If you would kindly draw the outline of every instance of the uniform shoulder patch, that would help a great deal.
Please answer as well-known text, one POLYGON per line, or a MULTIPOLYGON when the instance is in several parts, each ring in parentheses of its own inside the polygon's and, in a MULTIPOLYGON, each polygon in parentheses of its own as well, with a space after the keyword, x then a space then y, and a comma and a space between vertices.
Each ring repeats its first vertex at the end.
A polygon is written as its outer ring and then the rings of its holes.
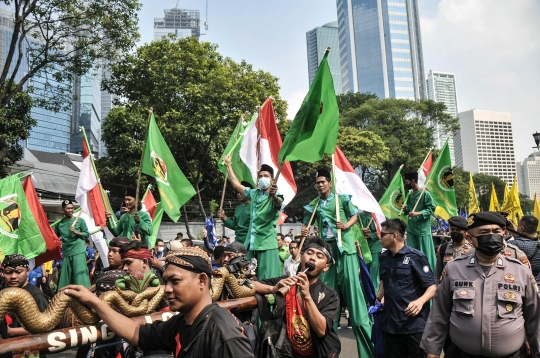
POLYGON ((530 266, 530 263, 527 257, 525 256, 524 256, 519 259, 524 265, 529 266, 530 266))
POLYGON ((509 257, 514 257, 514 255, 511 249, 506 249, 504 252, 504 256, 509 257))

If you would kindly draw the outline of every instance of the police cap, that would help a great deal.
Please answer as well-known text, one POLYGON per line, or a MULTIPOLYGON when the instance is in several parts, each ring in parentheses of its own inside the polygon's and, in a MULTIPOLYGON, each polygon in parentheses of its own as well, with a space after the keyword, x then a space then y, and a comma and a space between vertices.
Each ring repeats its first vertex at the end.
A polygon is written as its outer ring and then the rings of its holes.
POLYGON ((467 228, 468 224, 466 219, 460 216, 453 216, 455 217, 451 217, 448 221, 449 225, 452 226, 456 227, 460 229, 467 230, 467 228))
POLYGON ((488 225, 492 225, 494 224, 504 228, 506 225, 506 220, 501 214, 494 212, 481 212, 475 213, 470 215, 468 220, 467 225, 469 229, 481 226, 488 225))

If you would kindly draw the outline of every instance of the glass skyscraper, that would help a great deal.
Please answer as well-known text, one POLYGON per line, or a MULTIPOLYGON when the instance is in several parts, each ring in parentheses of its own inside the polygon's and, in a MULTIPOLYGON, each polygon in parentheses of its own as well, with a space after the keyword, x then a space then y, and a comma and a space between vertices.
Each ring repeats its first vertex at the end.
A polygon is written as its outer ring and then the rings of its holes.
POLYGON ((375 94, 380 98, 396 98, 419 99, 425 98, 426 94, 418 8, 417 0, 337 0, 337 8, 343 93, 349 91, 358 92, 370 92, 375 94))
POLYGON ((331 48, 328 58, 328 62, 333 79, 336 96, 342 93, 342 88, 341 65, 339 46, 338 26, 338 22, 331 22, 319 27, 318 27, 306 33, 309 82, 310 87, 314 79, 321 61, 324 56, 327 46, 331 48))
POLYGON ((171 9, 165 9, 163 18, 154 18, 154 39, 156 40, 169 34, 175 34, 179 38, 193 36, 199 39, 200 37, 200 10, 190 10, 175 8, 171 9))

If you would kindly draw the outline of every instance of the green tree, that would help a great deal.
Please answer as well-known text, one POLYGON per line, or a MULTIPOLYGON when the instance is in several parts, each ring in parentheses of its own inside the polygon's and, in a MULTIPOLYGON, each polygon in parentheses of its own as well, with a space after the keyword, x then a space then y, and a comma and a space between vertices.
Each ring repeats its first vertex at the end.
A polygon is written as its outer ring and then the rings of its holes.
POLYGON ((171 37, 140 46, 136 51, 111 66, 111 77, 103 83, 104 88, 122 99, 119 104, 125 107, 118 115, 110 115, 105 119, 104 128, 131 127, 126 137, 136 138, 127 150, 122 140, 104 134, 104 141, 110 156, 100 161, 100 173, 105 183, 113 183, 121 177, 125 183, 134 186, 136 181, 132 167, 138 167, 144 139, 139 134, 144 126, 139 126, 140 120, 145 124, 146 116, 141 114, 141 109, 153 108, 158 125, 181 169, 191 182, 197 192, 195 202, 199 210, 200 217, 207 217, 202 195, 209 199, 218 198, 221 192, 224 178, 216 165, 240 117, 250 118, 256 107, 264 102, 267 96, 273 97, 276 117, 281 123, 286 117, 286 102, 280 99, 277 78, 261 70, 255 70, 244 61, 238 63, 219 54, 216 45, 200 42, 192 37, 178 40, 171 37), (134 124, 130 122, 132 117, 138 117, 134 124), (125 156, 116 155, 128 150, 125 156))
POLYGON ((343 94, 337 95, 338 106, 341 114, 347 111, 355 108, 359 108, 362 104, 371 99, 378 99, 377 95, 370 93, 363 93, 357 92, 357 93, 349 91, 349 92, 343 94))
POLYGON ((390 158, 379 168, 364 167, 366 183, 377 197, 381 197, 389 183, 400 166, 404 165, 403 172, 417 171, 427 153, 434 145, 434 131, 432 124, 440 125, 445 132, 453 133, 459 128, 457 119, 444 112, 446 108, 445 104, 427 100, 416 101, 401 99, 369 99, 359 107, 351 109, 342 113, 342 123, 347 126, 352 126, 364 130, 370 131, 379 135, 392 154, 390 158))
POLYGON ((530 199, 528 196, 520 193, 519 196, 522 210, 525 215, 532 215, 533 208, 534 204, 534 200, 530 199))

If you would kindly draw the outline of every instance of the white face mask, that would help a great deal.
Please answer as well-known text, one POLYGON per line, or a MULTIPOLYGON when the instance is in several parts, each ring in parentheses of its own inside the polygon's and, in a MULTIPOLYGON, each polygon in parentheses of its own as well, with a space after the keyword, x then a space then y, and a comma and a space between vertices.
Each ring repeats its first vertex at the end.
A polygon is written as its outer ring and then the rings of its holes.
POLYGON ((165 247, 163 246, 159 247, 158 248, 158 252, 161 252, 159 253, 164 252, 165 247))
POLYGON ((271 184, 271 180, 269 178, 263 177, 258 179, 258 185, 260 189, 267 189, 271 184))

